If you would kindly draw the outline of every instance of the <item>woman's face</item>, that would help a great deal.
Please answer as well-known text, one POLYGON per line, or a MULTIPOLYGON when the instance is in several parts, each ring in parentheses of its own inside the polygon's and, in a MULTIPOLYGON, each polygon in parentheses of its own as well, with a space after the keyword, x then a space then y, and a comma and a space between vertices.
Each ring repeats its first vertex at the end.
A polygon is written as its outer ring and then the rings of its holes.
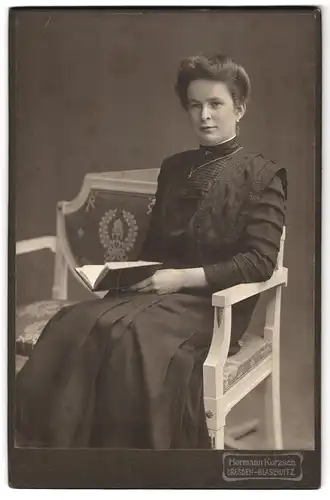
POLYGON ((187 94, 188 105, 187 109, 193 129, 202 145, 216 145, 233 137, 236 133, 236 124, 243 115, 245 110, 245 106, 235 106, 234 102, 226 84, 218 81, 206 80, 201 79, 193 81, 188 85, 187 94))

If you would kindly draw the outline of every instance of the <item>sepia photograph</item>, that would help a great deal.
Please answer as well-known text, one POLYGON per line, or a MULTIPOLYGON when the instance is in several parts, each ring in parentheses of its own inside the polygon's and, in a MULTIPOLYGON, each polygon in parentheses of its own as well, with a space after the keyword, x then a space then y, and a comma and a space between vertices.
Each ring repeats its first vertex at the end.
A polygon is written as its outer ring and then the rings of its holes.
POLYGON ((168 478, 169 487, 256 487, 287 488, 318 487, 320 471, 320 293, 321 62, 321 12, 316 8, 171 8, 13 8, 9 12, 10 214, 11 247, 9 316, 9 475, 13 487, 72 487, 164 487, 167 471, 158 477, 147 464, 142 475, 121 472, 117 481, 100 475, 78 476, 79 466, 91 453, 100 460, 108 454, 135 465, 143 455, 147 463, 187 457, 180 474, 168 478), (56 468, 75 467, 75 472, 61 481, 47 469, 44 456, 56 461, 56 468), (194 476, 199 454, 203 453, 206 476, 194 476))

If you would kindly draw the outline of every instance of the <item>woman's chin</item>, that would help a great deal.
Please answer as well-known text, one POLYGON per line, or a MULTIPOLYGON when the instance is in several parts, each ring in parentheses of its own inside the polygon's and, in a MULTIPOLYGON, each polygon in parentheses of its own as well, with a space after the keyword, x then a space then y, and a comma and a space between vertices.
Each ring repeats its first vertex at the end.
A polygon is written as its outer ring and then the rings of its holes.
POLYGON ((207 132, 197 134, 200 142, 200 144, 207 146, 213 146, 218 144, 223 141, 223 139, 213 132, 213 134, 211 131, 207 132))
POLYGON ((232 136, 228 137, 226 136, 224 137, 217 134, 198 134, 199 141, 201 145, 208 146, 216 146, 224 142, 229 140, 234 134, 232 136))
POLYGON ((222 140, 214 137, 208 137, 202 136, 204 137, 199 137, 200 141, 200 144, 206 146, 215 146, 221 142, 222 142, 222 140))

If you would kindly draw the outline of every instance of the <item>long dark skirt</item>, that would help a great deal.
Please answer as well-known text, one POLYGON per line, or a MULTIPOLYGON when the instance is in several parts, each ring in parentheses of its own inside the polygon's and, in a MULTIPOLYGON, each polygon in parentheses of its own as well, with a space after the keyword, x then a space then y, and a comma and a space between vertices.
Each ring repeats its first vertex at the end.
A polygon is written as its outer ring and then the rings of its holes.
POLYGON ((139 293, 83 302, 63 309, 52 318, 43 331, 35 347, 32 355, 18 375, 16 381, 16 429, 26 442, 34 446, 57 447, 94 447, 168 449, 179 448, 210 448, 204 413, 202 368, 211 342, 213 321, 213 313, 210 299, 180 293, 164 295, 139 293))

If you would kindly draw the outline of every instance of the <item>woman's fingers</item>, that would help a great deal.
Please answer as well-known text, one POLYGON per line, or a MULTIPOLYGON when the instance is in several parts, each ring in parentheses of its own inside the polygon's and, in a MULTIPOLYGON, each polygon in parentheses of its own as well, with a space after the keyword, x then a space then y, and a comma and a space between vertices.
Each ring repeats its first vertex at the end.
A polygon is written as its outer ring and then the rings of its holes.
POLYGON ((154 291, 154 287, 150 284, 142 288, 138 289, 138 292, 143 293, 147 293, 153 291, 154 291))
POLYGON ((147 287, 150 288, 152 287, 152 282, 150 278, 148 278, 130 287, 131 290, 136 291, 144 291, 147 287))

